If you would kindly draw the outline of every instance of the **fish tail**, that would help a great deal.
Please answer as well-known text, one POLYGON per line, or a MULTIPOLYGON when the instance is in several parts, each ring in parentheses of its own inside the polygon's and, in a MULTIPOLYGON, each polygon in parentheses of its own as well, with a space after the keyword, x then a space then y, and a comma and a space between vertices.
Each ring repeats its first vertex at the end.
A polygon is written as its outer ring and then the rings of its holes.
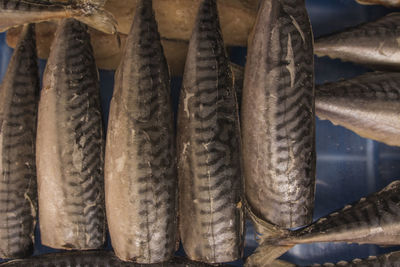
POLYGON ((281 246, 265 245, 261 244, 250 257, 248 257, 245 263, 245 267, 258 267, 262 266, 279 267, 277 266, 286 267, 293 266, 292 264, 280 261, 276 261, 276 259, 293 247, 291 246, 281 246))
POLYGON ((114 17, 111 13, 107 11, 102 8, 99 8, 95 6, 90 6, 89 11, 86 11, 84 7, 82 10, 83 12, 78 15, 74 16, 74 18, 80 21, 97 30, 110 34, 117 34, 117 26, 116 28, 117 23, 114 17))

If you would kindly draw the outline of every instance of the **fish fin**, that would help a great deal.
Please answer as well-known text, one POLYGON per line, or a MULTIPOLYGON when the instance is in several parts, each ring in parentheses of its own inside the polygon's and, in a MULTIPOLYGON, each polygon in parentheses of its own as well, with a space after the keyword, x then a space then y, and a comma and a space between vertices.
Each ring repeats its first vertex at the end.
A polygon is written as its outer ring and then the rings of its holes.
POLYGON ((111 13, 101 8, 97 8, 92 6, 88 12, 84 12, 84 14, 79 16, 76 16, 75 19, 76 19, 99 31, 110 34, 116 34, 117 32, 117 22, 114 17, 111 13))
POLYGON ((275 260, 290 249, 293 247, 291 246, 279 246, 267 245, 261 244, 255 251, 252 255, 248 257, 245 263, 245 267, 257 267, 264 266, 275 267, 282 266, 280 267, 288 266, 286 267, 293 266, 288 263, 288 265, 279 265, 283 262, 279 262, 275 261, 275 260))

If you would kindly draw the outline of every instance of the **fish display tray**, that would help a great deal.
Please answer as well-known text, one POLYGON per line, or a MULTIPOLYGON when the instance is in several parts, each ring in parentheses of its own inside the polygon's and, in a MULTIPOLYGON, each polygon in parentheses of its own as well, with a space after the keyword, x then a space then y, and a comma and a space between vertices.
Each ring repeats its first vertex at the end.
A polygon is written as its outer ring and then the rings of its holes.
MULTIPOLYGON (((316 127, 317 168, 317 181, 315 201, 314 219, 328 214, 370 193, 380 190, 391 182, 400 178, 400 147, 391 147, 381 143, 360 137, 354 133, 339 126, 335 126, 328 121, 317 120, 316 127)), ((351 0, 307 0, 306 2, 315 38, 333 32, 364 22, 374 20, 390 12, 400 11, 377 6, 362 6, 351 0)), ((355 258, 362 258, 395 250, 400 248, 392 247, 383 248, 373 245, 340 244, 328 243, 318 243, 307 245, 297 245, 280 258, 301 265, 349 260, 355 258)), ((337 80, 343 78, 350 78, 368 71, 368 69, 349 63, 344 63, 339 60, 332 60, 325 57, 315 59, 316 84, 337 80)), ((109 104, 112 96, 114 77, 114 72, 100 70, 101 94, 104 121, 107 126, 109 104)), ((6 46, 5 36, 3 32, 0 36, 0 81, 4 75, 13 50, 6 46)), ((251 254, 257 245, 253 228, 250 222, 246 222, 245 258, 251 254)), ((235 47, 230 50, 231 61, 244 66, 246 49, 241 47, 235 47)), ((176 112, 181 82, 181 77, 172 77, 171 92, 175 110, 176 112)), ((39 231, 37 226, 36 234, 35 255, 59 251, 41 245, 39 231)), ((45 60, 40 60, 40 70, 42 75, 45 65, 45 60)), ((236 266, 243 266, 243 261, 231 263, 236 266)), ((183 251, 181 247, 177 254, 182 255, 183 251)), ((107 249, 111 249, 109 238, 107 249)))

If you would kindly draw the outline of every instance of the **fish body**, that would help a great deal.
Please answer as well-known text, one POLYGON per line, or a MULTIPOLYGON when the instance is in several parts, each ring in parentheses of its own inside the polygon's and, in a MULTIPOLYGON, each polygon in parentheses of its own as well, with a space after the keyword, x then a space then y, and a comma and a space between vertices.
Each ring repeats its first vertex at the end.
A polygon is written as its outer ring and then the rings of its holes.
POLYGON ((211 263, 234 261, 242 256, 243 237, 242 184, 240 153, 240 135, 237 108, 237 104, 232 74, 221 35, 216 4, 214 0, 204 0, 200 5, 195 25, 190 42, 183 79, 183 83, 180 99, 178 117, 178 130, 177 144, 178 148, 179 206, 179 216, 180 234, 184 249, 190 259, 211 263))
POLYGON ((105 241, 106 229, 105 217, 103 171, 104 155, 104 145, 97 69, 93 56, 89 37, 86 26, 73 19, 65 19, 60 22, 43 77, 43 87, 39 104, 36 157, 38 180, 39 212, 41 239, 43 244, 54 248, 67 249, 94 249, 102 247, 105 241))
POLYGON ((370 138, 394 146, 400 146, 400 141, 398 137, 400 134, 400 119, 399 115, 400 105, 400 73, 396 72, 372 72, 347 80, 324 84, 316 87, 316 110, 317 116, 321 119, 327 119, 334 123, 345 127, 366 138, 370 138))
POLYGON ((116 23, 112 15, 103 9, 97 1, 82 0, 64 3, 60 1, 32 0, 0 0, 0 32, 6 31, 7 29, 24 24, 67 18, 75 18, 103 32, 113 34, 116 32, 116 23))
POLYGON ((380 191, 360 200, 354 204, 345 206, 342 210, 321 218, 317 221, 301 230, 294 231, 285 238, 271 242, 270 244, 288 246, 298 244, 320 242, 343 242, 363 244, 392 245, 400 245, 400 179, 390 184, 380 191))
POLYGON ((35 155, 36 118, 39 95, 39 75, 37 63, 34 25, 24 27, 19 41, 8 66, 7 72, 1 85, 0 94, 0 184, 0 258, 17 258, 29 256, 33 252, 34 232, 36 221, 37 199, 35 155))
POLYGON ((344 61, 349 61, 365 65, 372 68, 382 70, 391 70, 396 71, 400 70, 400 52, 399 48, 400 34, 400 13, 391 13, 375 21, 362 24, 358 26, 352 27, 340 32, 323 37, 318 38, 315 42, 314 48, 316 56, 328 56, 331 58, 338 58, 344 61))
POLYGON ((172 257, 176 249, 177 235, 177 185, 175 139, 172 105, 170 97, 170 82, 167 63, 165 58, 152 8, 152 1, 146 0, 141 0, 138 6, 132 27, 126 43, 123 59, 116 73, 115 80, 114 94, 111 103, 106 151, 105 178, 105 183, 107 214, 109 229, 113 246, 117 256, 123 260, 147 264, 166 261, 172 257))
MULTIPOLYGON (((11 267, 22 267, 26 266, 37 267, 62 267, 66 266, 75 267, 81 266, 90 267, 189 267, 210 267, 212 266, 204 263, 191 261, 185 258, 177 257, 165 262, 157 264, 141 264, 129 262, 124 262, 120 260, 110 251, 82 251, 78 252, 72 252, 54 253, 32 257, 30 258, 19 260, 15 260, 0 264, 0 266, 11 267)), ((222 265, 211 265, 214 266, 224 266, 222 265)))
POLYGON ((400 5, 400 1, 398 0, 356 0, 359 4, 370 5, 383 5, 389 7, 399 7, 400 5))
POLYGON ((351 261, 340 261, 334 264, 333 263, 317 264, 312 265, 312 267, 320 267, 318 266, 327 267, 390 267, 399 266, 400 264, 400 252, 398 251, 394 252, 377 256, 371 256, 365 259, 355 259, 351 261))
POLYGON ((243 148, 243 162, 246 198, 250 209, 259 218, 274 225, 285 228, 297 227, 311 223, 313 214, 315 183, 315 135, 313 39, 309 20, 305 7, 304 1, 273 0, 262 2, 249 44, 245 73, 241 111, 242 138, 243 148))

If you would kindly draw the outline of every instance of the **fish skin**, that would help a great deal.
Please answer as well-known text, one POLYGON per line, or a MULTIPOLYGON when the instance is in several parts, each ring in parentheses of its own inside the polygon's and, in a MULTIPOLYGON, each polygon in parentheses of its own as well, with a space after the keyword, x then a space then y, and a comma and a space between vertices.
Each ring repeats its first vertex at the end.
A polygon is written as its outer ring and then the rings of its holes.
POLYGON ((291 228, 309 224, 312 220, 314 204, 315 178, 315 131, 313 38, 311 28, 304 1, 272 0, 274 1, 262 1, 250 41, 245 72, 241 114, 243 155, 246 199, 252 212, 262 220, 284 228, 291 228))
POLYGON ((321 119, 327 119, 335 124, 343 126, 366 138, 370 138, 387 144, 393 146, 400 146, 400 141, 398 137, 400 133, 400 119, 398 115, 400 108, 400 73, 394 72, 372 72, 347 80, 324 84, 316 87, 316 110, 317 116, 321 119))
POLYGON ((104 145, 98 79, 98 74, 90 43, 90 39, 85 25, 73 19, 65 19, 60 22, 43 77, 43 87, 39 103, 36 158, 38 182, 38 191, 40 211, 39 215, 42 244, 50 247, 64 249, 94 249, 102 247, 105 241, 106 231, 104 196, 103 165, 104 161, 104 145))
POLYGON ((111 34, 116 34, 116 22, 112 14, 102 8, 101 3, 103 1, 91 0, 78 0, 64 3, 60 2, 41 0, 0 0, 0 32, 3 32, 10 28, 29 23, 36 23, 55 19, 72 18, 79 20, 100 31, 111 34))
POLYGON ((356 0, 359 4, 368 5, 383 5, 389 7, 399 7, 400 5, 400 1, 398 0, 356 0))
POLYGON ((200 4, 188 51, 184 74, 178 114, 178 135, 177 139, 178 155, 179 194, 179 220, 180 234, 184 249, 190 259, 211 263, 234 261, 242 256, 243 238, 242 182, 240 155, 240 133, 237 109, 237 103, 231 70, 224 46, 219 25, 217 8, 214 0, 205 0, 200 4))
POLYGON ((105 173, 105 181, 107 216, 112 243, 117 256, 123 260, 141 263, 154 263, 166 261, 172 257, 176 249, 177 235, 177 185, 175 135, 172 106, 170 94, 170 80, 167 65, 152 8, 152 1, 146 0, 141 0, 137 9, 131 31, 128 37, 122 62, 116 72, 114 94, 111 103, 107 139, 105 173))
POLYGON ((42 255, 20 260, 14 260, 0 264, 0 266, 11 267, 22 267, 26 266, 37 267, 62 267, 66 266, 75 267, 81 266, 90 267, 189 267, 200 267, 223 266, 229 266, 227 265, 209 265, 205 263, 191 261, 185 258, 179 257, 175 257, 169 261, 157 264, 140 264, 129 262, 124 262, 120 260, 110 251, 81 251, 79 252, 72 252, 54 253, 42 255))
POLYGON ((320 242, 343 242, 363 244, 390 245, 396 245, 400 244, 400 224, 398 223, 400 219, 400 179, 388 185, 380 191, 361 199, 357 202, 346 206, 343 209, 321 218, 309 226, 291 233, 287 237, 279 239, 272 239, 268 241, 271 245, 290 246, 297 244, 320 242))
POLYGON ((346 29, 343 31, 322 37, 316 39, 314 48, 316 56, 327 56, 331 58, 338 58, 344 61, 350 61, 359 64, 366 65, 374 69, 381 70, 389 70, 396 71, 400 70, 400 52, 399 48, 400 42, 400 13, 391 13, 375 21, 366 23, 346 29))
POLYGON ((0 178, 0 258, 19 258, 28 256, 33 252, 34 232, 36 222, 37 198, 35 157, 36 120, 39 97, 39 75, 37 63, 35 35, 33 24, 24 27, 20 40, 14 52, 0 88, 0 178))
POLYGON ((371 256, 367 258, 363 259, 355 259, 351 261, 347 262, 348 261, 341 261, 334 264, 332 263, 318 264, 310 265, 313 267, 317 267, 321 266, 326 267, 377 267, 391 267, 398 266, 400 263, 400 252, 396 250, 396 252, 389 253, 377 256, 371 256))

